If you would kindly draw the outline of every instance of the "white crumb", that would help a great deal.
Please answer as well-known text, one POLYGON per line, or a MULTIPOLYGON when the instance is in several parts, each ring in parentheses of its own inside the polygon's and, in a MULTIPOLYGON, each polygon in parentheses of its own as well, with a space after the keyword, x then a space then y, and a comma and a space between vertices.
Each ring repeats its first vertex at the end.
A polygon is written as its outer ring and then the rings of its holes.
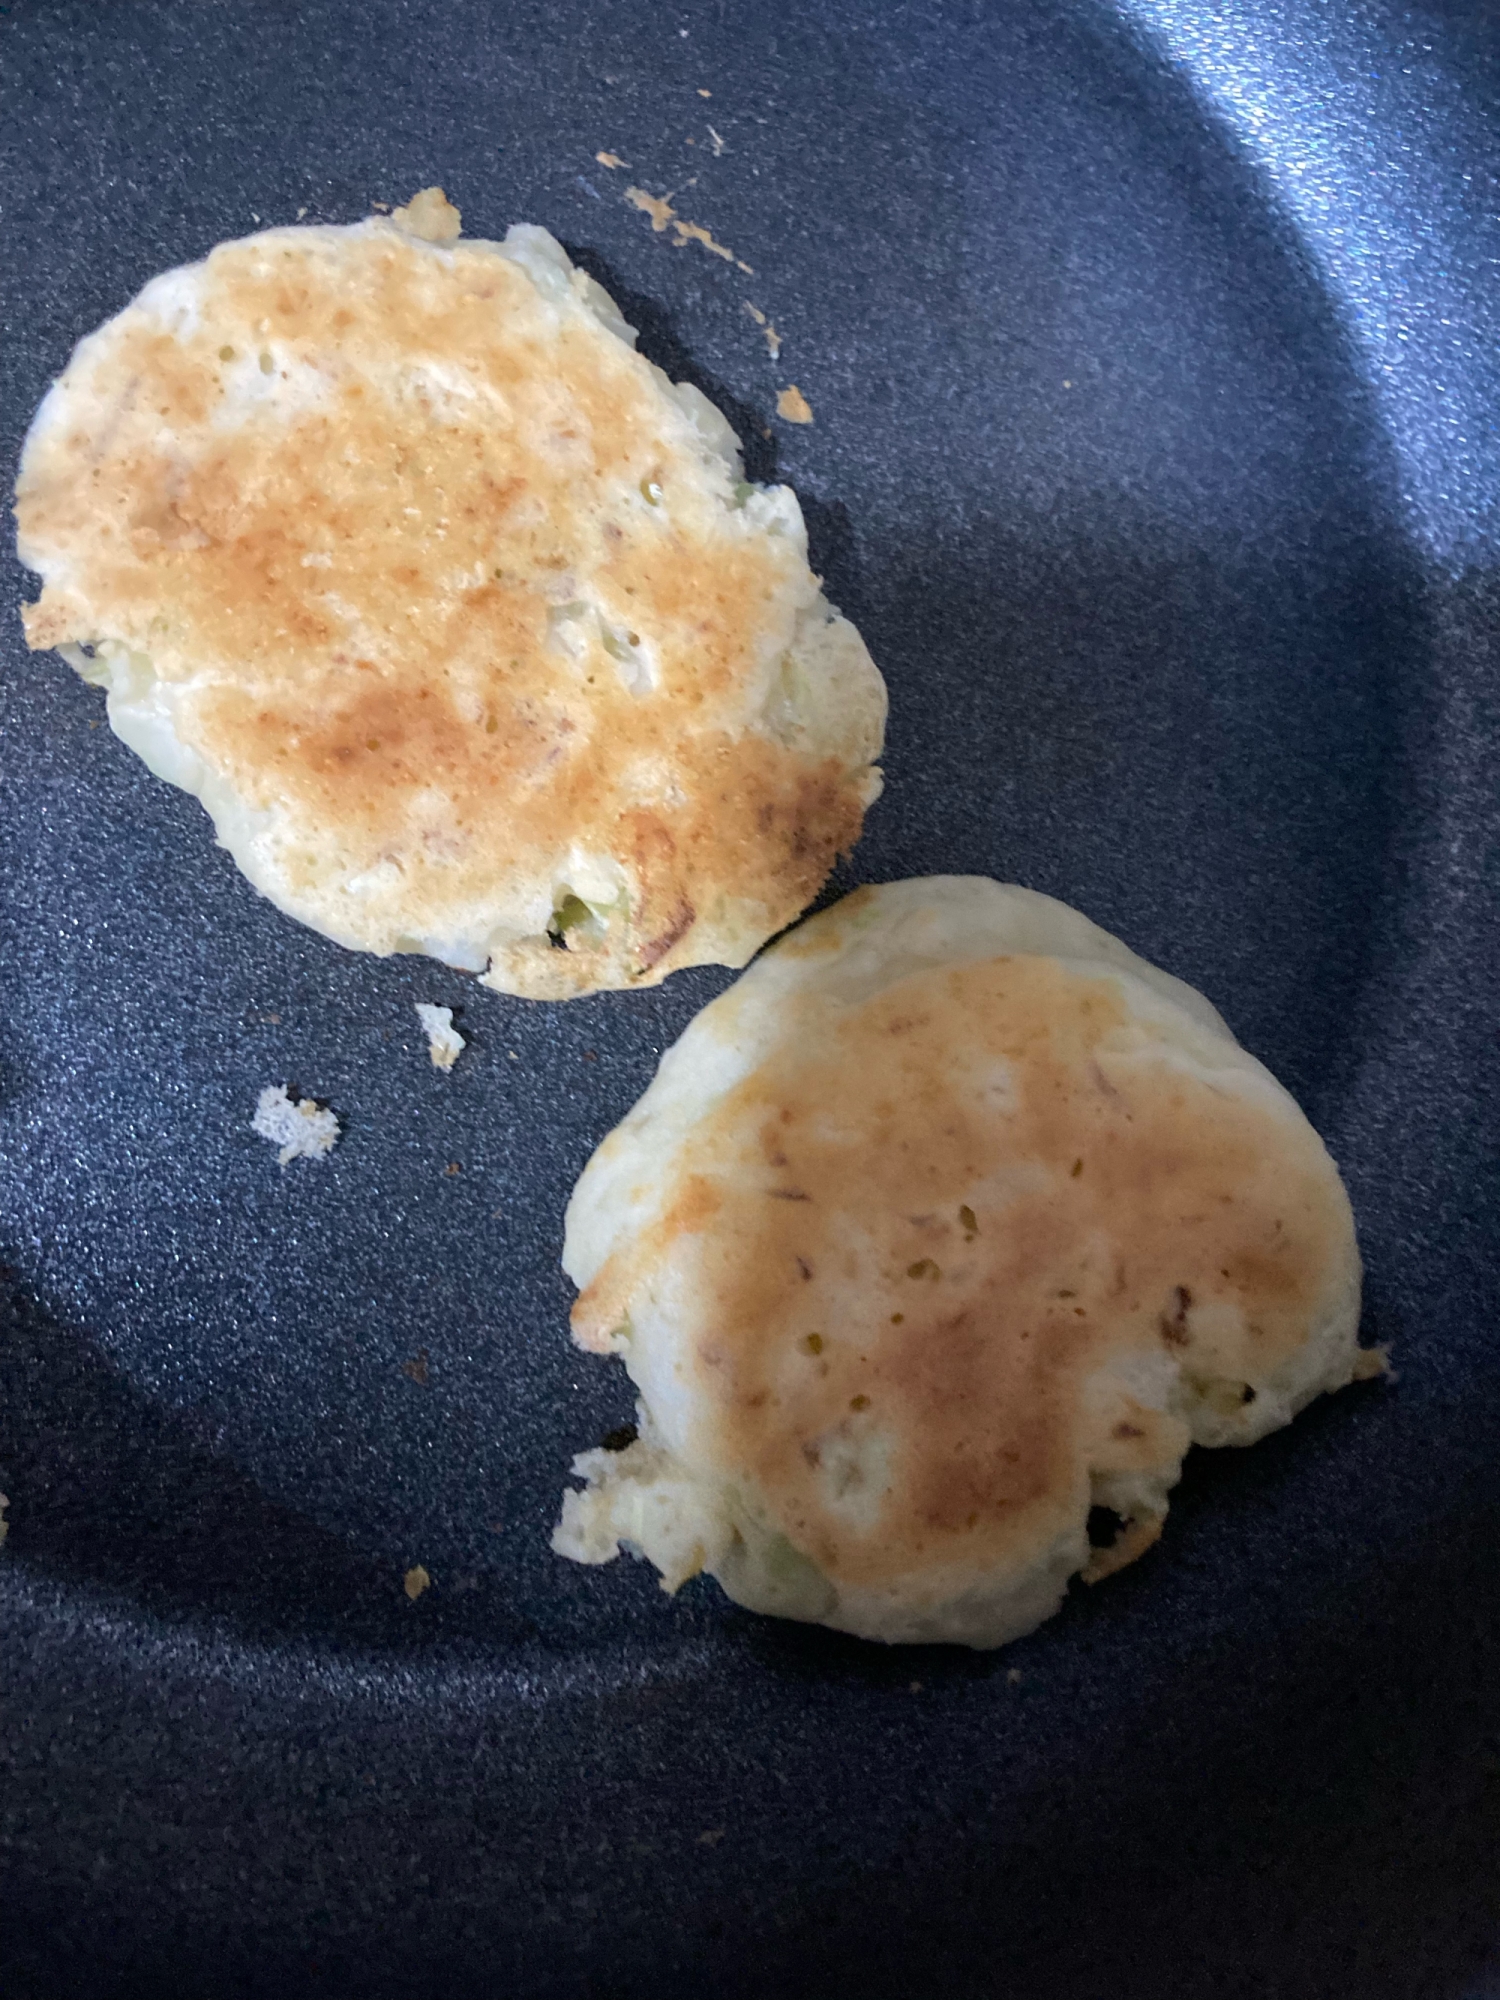
POLYGON ((445 1070, 451 1069, 466 1045, 465 1038, 452 1026, 452 1009, 427 1003, 415 1003, 415 1010, 428 1039, 430 1060, 433 1066, 445 1070))
POLYGON ((279 1145, 279 1163, 284 1167, 297 1157, 317 1158, 327 1155, 342 1135, 337 1116, 308 1097, 292 1103, 284 1086, 268 1086, 259 1095, 251 1125, 257 1134, 279 1145))

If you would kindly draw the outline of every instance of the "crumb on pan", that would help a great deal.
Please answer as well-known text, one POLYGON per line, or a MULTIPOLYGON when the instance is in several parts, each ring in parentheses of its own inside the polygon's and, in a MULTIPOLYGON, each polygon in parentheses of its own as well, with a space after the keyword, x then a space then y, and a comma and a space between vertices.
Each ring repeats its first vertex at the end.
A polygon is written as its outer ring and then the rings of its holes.
POLYGON ((303 1098, 293 1104, 284 1086, 267 1086, 261 1091, 251 1123, 256 1133, 279 1146, 278 1162, 284 1167, 297 1157, 319 1158, 327 1155, 340 1138, 341 1130, 336 1114, 309 1098, 303 1098))
POLYGON ((427 1037, 430 1060, 434 1067, 450 1071, 466 1046, 466 1039, 452 1026, 453 1018, 452 1009, 428 1003, 414 1003, 416 1013, 427 1037))
POLYGON ((770 357, 774 360, 778 359, 784 342, 782 336, 768 317, 757 305, 747 301, 744 306, 747 313, 762 331, 770 357))
POLYGON ((624 200, 650 217, 654 233, 664 233, 670 226, 679 248, 690 242, 696 242, 712 254, 735 265, 747 275, 753 275, 753 269, 726 246, 719 243, 704 226, 679 217, 669 197, 655 197, 641 187, 631 186, 625 190, 624 200))
POLYGON ((814 420, 813 410, 800 388, 793 384, 782 390, 777 396, 777 413, 783 420, 800 425, 811 424, 814 420))

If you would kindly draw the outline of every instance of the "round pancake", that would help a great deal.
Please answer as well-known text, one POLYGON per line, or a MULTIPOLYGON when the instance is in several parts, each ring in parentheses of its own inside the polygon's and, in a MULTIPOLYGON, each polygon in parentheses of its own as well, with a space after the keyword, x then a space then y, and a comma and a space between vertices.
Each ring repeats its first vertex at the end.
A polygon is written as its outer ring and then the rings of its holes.
POLYGON ((1356 1346, 1361 1274, 1350 1207, 1334 1164, 1299 1108, 1200 996, 1051 898, 977 878, 932 878, 859 891, 781 941, 685 1031, 642 1100, 586 1167, 569 1208, 564 1265, 581 1289, 572 1322, 580 1346, 622 1356, 640 1392, 638 1441, 581 1455, 553 1545, 564 1556, 601 1563, 627 1543, 659 1566, 667 1589, 706 1569, 743 1605, 884 1640, 1000 1645, 1051 1615, 1074 1574, 1097 1580, 1156 1540, 1188 1445, 1250 1444, 1311 1400, 1380 1365, 1356 1346), (1119 1517, 1114 1542, 1091 1548, 1090 1512, 1102 1507, 1119 1517))
POLYGON ((432 189, 388 221, 265 231, 154 280, 127 309, 82 343, 34 418, 17 483, 18 550, 45 585, 23 616, 30 645, 57 648, 109 693, 110 723, 156 772, 199 796, 244 874, 285 911, 353 949, 425 952, 531 998, 647 984, 695 962, 741 963, 810 902, 878 792, 885 689, 855 629, 830 609, 807 565, 805 526, 791 490, 745 483, 733 433, 713 404, 646 362, 613 304, 542 229, 516 226, 501 244, 458 240, 458 212, 432 189))

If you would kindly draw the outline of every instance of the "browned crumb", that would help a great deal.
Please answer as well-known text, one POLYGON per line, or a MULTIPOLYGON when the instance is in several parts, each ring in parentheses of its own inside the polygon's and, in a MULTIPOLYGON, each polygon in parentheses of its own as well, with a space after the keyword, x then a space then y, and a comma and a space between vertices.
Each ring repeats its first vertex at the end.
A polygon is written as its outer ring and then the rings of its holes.
POLYGON ((401 1371, 420 1386, 425 1386, 429 1380, 429 1359, 428 1352, 424 1347, 416 1357, 401 1364, 401 1371))
POLYGON ((711 253, 727 261, 735 261, 733 252, 717 242, 703 226, 693 223, 674 219, 672 226, 676 235, 678 248, 690 241, 696 241, 711 253))
POLYGON ((777 395, 777 413, 783 420, 798 424, 811 424, 814 420, 812 408, 797 385, 790 385, 777 395))
POLYGON ((624 198, 633 206, 650 216, 655 233, 663 233, 676 214, 669 199, 665 197, 653 197, 643 189, 634 186, 627 188, 624 198))
POLYGON ((602 150, 595 153, 595 161, 610 170, 625 168, 628 164, 620 157, 612 152, 602 150))
POLYGON ((669 197, 654 197, 642 188, 633 186, 626 189, 624 198, 633 206, 650 217, 654 233, 664 233, 670 225, 679 248, 690 242, 696 242, 716 256, 735 265, 746 274, 753 275, 752 267, 737 257, 732 250, 716 241, 708 230, 701 225, 679 218, 669 197))
POLYGON ((432 1580, 429 1573, 423 1565, 417 1563, 405 1572, 403 1586, 408 1599, 414 1602, 430 1587, 432 1580))
POLYGON ((461 1163, 455 1162, 450 1162, 445 1169, 445 1176, 451 1177, 459 1174, 462 1170, 461 1163))
POLYGON ((745 310, 762 330, 772 360, 778 359, 783 343, 782 337, 764 312, 748 300, 745 305, 745 310))

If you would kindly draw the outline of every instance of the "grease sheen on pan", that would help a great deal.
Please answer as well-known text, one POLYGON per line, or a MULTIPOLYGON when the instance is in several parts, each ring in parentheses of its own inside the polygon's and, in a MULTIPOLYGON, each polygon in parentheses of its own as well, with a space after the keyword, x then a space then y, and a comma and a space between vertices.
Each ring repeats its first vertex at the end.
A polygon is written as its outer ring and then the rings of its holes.
POLYGON ((608 296, 539 228, 516 226, 501 244, 458 240, 458 211, 431 189, 389 221, 273 230, 216 248, 203 263, 164 274, 80 347, 36 414, 16 489, 20 555, 45 581, 24 619, 32 647, 55 647, 108 692, 111 724, 157 773, 199 795, 244 874, 284 910, 347 946, 425 952, 532 998, 651 983, 694 962, 740 964, 809 903, 878 792, 885 689, 855 629, 829 607, 807 565, 804 523, 791 490, 745 483, 732 430, 709 400, 648 364, 608 296))
POLYGON ((589 1161, 569 1208, 564 1264, 581 1289, 572 1324, 582 1347, 622 1356, 640 1392, 638 1441, 581 1455, 553 1546, 581 1562, 606 1562, 624 1542, 658 1565, 668 1590, 706 1569, 743 1605, 884 1640, 1000 1645, 1051 1615, 1074 1574, 1093 1581, 1139 1556, 1158 1536, 1188 1445, 1251 1444, 1312 1399, 1380 1366, 1356 1345, 1361 1273, 1350 1207, 1335 1165, 1298 1106, 1204 1000, 1063 904, 982 878, 932 878, 859 891, 778 943, 679 1038, 643 1099, 589 1161), (1092 1550, 1087 1524, 1098 1506, 1124 1523, 1112 1546, 1092 1550))

